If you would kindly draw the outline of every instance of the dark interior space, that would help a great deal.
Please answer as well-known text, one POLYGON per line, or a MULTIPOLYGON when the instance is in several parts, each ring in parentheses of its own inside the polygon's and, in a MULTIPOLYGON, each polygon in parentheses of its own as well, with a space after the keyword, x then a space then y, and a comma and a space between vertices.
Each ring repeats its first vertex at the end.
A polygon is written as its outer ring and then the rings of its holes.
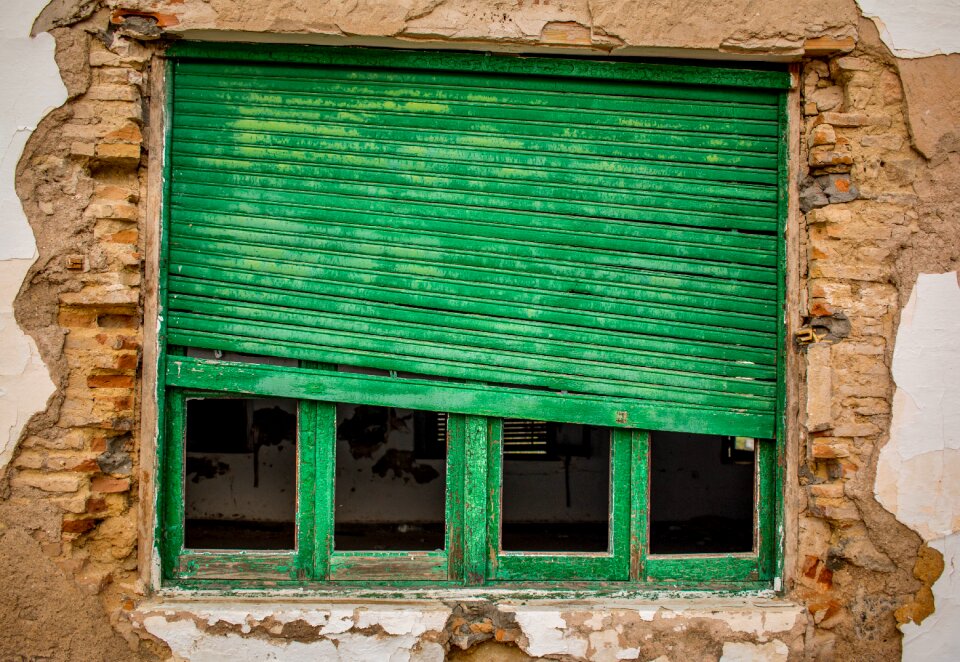
POLYGON ((683 554, 751 552, 754 544, 755 460, 756 439, 663 432, 654 432, 651 439, 650 488, 650 553, 655 554, 683 554))
POLYGON ((297 404, 295 400, 240 398, 191 398, 186 401, 185 466, 184 498, 185 504, 185 547, 192 549, 293 549, 295 545, 297 404))
POLYGON ((341 551, 429 551, 445 548, 446 448, 446 416, 442 414, 376 406, 342 404, 337 406, 336 472, 335 497, 334 548, 341 551))
POLYGON ((565 552, 606 552, 609 547, 609 527, 611 434, 609 429, 583 425, 508 421, 503 426, 505 439, 512 437, 515 443, 503 446, 501 506, 501 550, 508 551, 565 552), (516 431, 526 431, 523 436, 516 431))

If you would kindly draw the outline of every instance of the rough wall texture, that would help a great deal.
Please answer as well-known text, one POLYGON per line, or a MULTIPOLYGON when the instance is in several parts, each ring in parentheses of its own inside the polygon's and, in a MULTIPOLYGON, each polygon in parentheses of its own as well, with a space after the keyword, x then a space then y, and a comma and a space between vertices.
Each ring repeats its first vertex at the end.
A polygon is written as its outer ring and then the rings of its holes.
POLYGON ((70 99, 40 124, 17 168, 17 189, 40 250, 15 303, 16 321, 35 341, 58 389, 54 399, 25 428, 0 496, 0 564, 0 610, 17 636, 0 638, 0 656, 46 656, 52 659, 150 658, 221 659, 225 651, 317 658, 374 659, 434 659, 467 648, 471 659, 757 659, 896 660, 902 640, 897 624, 922 620, 934 610, 932 585, 942 571, 941 556, 873 497, 878 455, 888 439, 894 386, 890 370, 899 315, 920 273, 955 270, 960 262, 960 174, 955 101, 930 91, 957 89, 957 56, 902 62, 892 57, 870 21, 859 22, 853 2, 733 2, 704 11, 702 3, 373 1, 349 4, 253 0, 111 1, 98 11, 96 2, 53 2, 37 24, 57 38, 57 59, 70 99), (788 541, 785 596, 801 606, 800 611, 752 604, 543 606, 418 604, 392 610, 354 605, 265 607, 251 604, 154 606, 145 600, 137 554, 140 382, 143 329, 141 283, 145 232, 150 58, 162 50, 164 33, 225 38, 273 31, 276 39, 382 39, 511 47, 559 46, 603 51, 724 56, 787 57, 801 59, 798 121, 797 314, 790 331, 807 324, 815 342, 793 347, 799 366, 800 416, 788 423, 796 432, 798 460, 789 473, 788 541), (54 645, 69 638, 77 649, 54 645))

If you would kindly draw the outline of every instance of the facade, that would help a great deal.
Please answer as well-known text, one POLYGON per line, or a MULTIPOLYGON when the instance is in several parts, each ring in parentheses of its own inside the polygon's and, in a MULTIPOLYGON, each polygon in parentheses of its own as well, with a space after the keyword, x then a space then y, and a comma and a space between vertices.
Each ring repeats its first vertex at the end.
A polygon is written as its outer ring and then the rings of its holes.
POLYGON ((299 3, 269 0, 39 1, 3 9, 4 82, 0 270, 0 597, 4 659, 681 660, 941 660, 955 648, 960 404, 960 211, 958 163, 960 6, 936 1, 909 13, 890 1, 792 3, 434 2, 299 3))

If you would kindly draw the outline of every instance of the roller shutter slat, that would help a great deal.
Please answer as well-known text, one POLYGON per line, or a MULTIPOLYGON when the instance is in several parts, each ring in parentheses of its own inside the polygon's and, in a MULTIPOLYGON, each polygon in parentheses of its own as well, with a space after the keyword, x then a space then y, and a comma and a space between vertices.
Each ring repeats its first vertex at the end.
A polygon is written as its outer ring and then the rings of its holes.
POLYGON ((498 72, 500 65, 461 55, 445 60, 397 55, 398 66, 356 65, 357 52, 341 51, 340 60, 308 65, 180 60, 175 64, 170 159, 167 341, 173 345, 247 352, 357 368, 413 373, 424 379, 476 381, 536 395, 540 389, 639 401, 692 411, 741 413, 753 430, 761 419, 772 430, 776 406, 778 316, 780 91, 757 87, 783 80, 775 73, 744 72, 741 88, 734 72, 604 66, 592 61, 532 62, 530 76, 498 72), (697 75, 711 84, 690 84, 697 75))

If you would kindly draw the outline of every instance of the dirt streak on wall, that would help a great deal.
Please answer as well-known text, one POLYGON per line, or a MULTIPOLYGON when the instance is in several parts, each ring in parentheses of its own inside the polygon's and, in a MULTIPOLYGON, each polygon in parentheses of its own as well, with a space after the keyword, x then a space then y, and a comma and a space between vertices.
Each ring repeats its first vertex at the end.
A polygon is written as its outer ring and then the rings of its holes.
MULTIPOLYGON (((312 655, 341 634, 362 651, 393 644, 411 659, 437 659, 464 642, 502 639, 531 655, 578 659, 744 659, 896 659, 901 646, 897 620, 920 620, 932 610, 930 586, 940 573, 939 556, 873 498, 877 457, 888 438, 893 387, 890 368, 899 314, 920 272, 945 272, 960 265, 960 175, 955 106, 929 93, 930 82, 953 90, 958 79, 955 61, 906 64, 890 56, 871 21, 860 22, 853 2, 732 2, 705 10, 697 3, 652 2, 642 9, 623 1, 496 2, 436 1, 329 3, 270 0, 111 0, 99 11, 93 2, 53 2, 43 18, 57 42, 57 60, 70 100, 40 123, 17 168, 17 190, 36 238, 39 254, 14 304, 18 324, 36 343, 58 389, 53 399, 24 429, 0 496, 0 570, 0 607, 16 636, 0 639, 0 656, 47 656, 53 659, 148 659, 170 655, 165 643, 197 656, 257 638, 269 652, 271 636, 294 641, 312 655), (803 369, 793 386, 802 394, 799 420, 788 421, 799 433, 799 461, 785 477, 800 498, 786 503, 789 557, 785 595, 803 606, 804 617, 784 624, 768 621, 759 606, 719 626, 701 612, 595 604, 574 609, 443 606, 436 627, 408 628, 427 608, 414 605, 371 621, 358 606, 336 619, 329 608, 301 627, 294 606, 256 616, 256 605, 211 608, 205 617, 188 605, 173 611, 145 606, 138 554, 141 353, 144 342, 142 280, 146 227, 147 143, 151 115, 149 64, 170 35, 228 34, 370 42, 389 38, 392 45, 592 48, 594 52, 732 55, 800 58, 799 182, 798 318, 789 320, 791 332, 808 324, 817 342, 792 347, 803 369)), ((715 613, 728 614, 736 609, 719 604, 715 613)))

